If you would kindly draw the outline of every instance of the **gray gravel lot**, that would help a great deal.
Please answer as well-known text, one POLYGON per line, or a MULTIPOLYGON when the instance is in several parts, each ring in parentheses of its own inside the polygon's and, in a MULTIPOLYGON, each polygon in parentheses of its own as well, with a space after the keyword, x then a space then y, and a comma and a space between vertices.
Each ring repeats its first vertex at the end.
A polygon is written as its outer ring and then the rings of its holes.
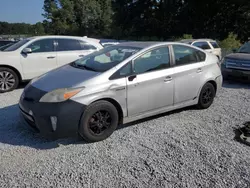
POLYGON ((44 140, 21 124, 18 119, 19 115, 17 105, 22 89, 17 90, 10 93, 0 94, 0 187, 118 187, 237 187, 241 188, 250 187, 250 147, 235 141, 233 128, 238 125, 250 120, 250 84, 225 83, 222 89, 211 108, 204 110, 197 110, 193 108, 189 108, 151 118, 128 125, 122 126, 107 140, 97 143, 88 144, 72 138, 55 141, 44 140))

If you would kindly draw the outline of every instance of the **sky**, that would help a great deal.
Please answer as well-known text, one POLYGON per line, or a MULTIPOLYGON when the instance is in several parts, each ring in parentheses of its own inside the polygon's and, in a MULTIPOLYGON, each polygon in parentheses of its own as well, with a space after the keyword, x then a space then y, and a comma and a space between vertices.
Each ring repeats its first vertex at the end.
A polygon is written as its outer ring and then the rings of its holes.
POLYGON ((40 21, 43 21, 43 16, 41 15, 43 12, 43 6, 44 0, 0 0, 0 21, 4 21, 12 23, 23 23, 21 22, 33 24, 40 21))

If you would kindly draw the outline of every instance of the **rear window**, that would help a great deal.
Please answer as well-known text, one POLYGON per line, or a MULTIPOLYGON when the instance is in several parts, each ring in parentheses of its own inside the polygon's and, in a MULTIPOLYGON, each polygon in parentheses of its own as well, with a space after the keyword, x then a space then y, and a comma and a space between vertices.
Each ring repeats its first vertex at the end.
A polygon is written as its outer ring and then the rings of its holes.
POLYGON ((216 43, 218 42, 210 42, 213 47, 216 48, 220 48, 218 44, 216 43))

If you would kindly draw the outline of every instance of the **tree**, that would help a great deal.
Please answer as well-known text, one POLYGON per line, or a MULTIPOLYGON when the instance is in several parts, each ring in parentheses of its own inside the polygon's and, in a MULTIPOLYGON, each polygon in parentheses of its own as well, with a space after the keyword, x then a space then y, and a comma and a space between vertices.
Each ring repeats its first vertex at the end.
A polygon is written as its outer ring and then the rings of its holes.
POLYGON ((111 7, 111 0, 45 0, 43 8, 45 12, 43 15, 50 24, 51 30, 55 34, 70 34, 85 35, 100 36, 109 35, 110 31, 111 23, 111 16, 112 12, 111 7))
POLYGON ((44 35, 45 33, 44 25, 40 22, 39 22, 32 26, 33 28, 33 33, 36 35, 44 35))

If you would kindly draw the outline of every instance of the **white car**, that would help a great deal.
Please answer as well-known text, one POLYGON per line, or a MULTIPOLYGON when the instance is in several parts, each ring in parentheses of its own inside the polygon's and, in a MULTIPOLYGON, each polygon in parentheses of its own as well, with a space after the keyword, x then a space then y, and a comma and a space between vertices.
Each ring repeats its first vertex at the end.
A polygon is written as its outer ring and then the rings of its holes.
POLYGON ((222 54, 221 49, 216 41, 211 39, 187 39, 185 40, 181 40, 182 43, 186 43, 200 48, 217 56, 220 61, 222 58, 222 54))
POLYGON ((78 59, 95 51, 97 51, 103 48, 101 44, 96 40, 89 38, 83 37, 61 36, 43 36, 39 37, 34 37, 25 39, 9 47, 2 52, 0 52, 0 93, 6 92, 10 91, 14 89, 18 86, 20 82, 30 80, 35 77, 39 76, 51 70, 74 61, 78 59))

